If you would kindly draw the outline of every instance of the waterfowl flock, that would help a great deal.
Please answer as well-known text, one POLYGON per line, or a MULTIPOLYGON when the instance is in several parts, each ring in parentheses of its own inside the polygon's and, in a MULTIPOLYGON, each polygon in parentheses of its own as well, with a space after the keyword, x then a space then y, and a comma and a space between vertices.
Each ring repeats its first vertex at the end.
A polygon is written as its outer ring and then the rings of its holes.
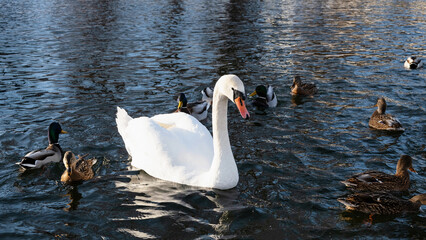
MULTIPOLYGON (((246 107, 246 91, 242 80, 235 75, 229 74, 218 78, 213 90, 207 86, 201 91, 202 97, 201 101, 189 103, 184 93, 180 93, 177 99, 178 105, 175 112, 147 117, 131 118, 123 108, 117 106, 116 122, 118 131, 123 140, 126 149, 131 159, 131 165, 144 171, 154 177, 168 181, 187 185, 225 190, 235 187, 239 180, 238 169, 233 155, 229 138, 227 109, 229 101, 235 104, 243 119, 248 119, 250 115, 246 107), (200 121, 207 119, 210 106, 212 110, 212 135, 200 121)), ((349 189, 354 192, 346 197, 337 199, 350 211, 357 211, 370 214, 395 214, 405 211, 417 211, 422 204, 426 204, 426 194, 421 194, 406 200, 392 194, 396 192, 407 191, 410 186, 410 180, 409 171, 415 172, 413 165, 413 159, 407 155, 402 155, 398 161, 394 175, 375 170, 357 174, 341 182, 349 189)), ((66 133, 57 122, 52 122, 48 129, 48 138, 49 144, 47 148, 30 152, 24 156, 18 164, 26 170, 40 168, 49 163, 62 161, 66 169, 61 177, 61 182, 68 184, 88 180, 94 177, 93 167, 96 163, 96 159, 84 159, 84 156, 77 158, 70 150, 64 153, 59 144, 59 135, 66 133)), ((368 125, 373 129, 389 131, 405 131, 400 122, 390 114, 386 114, 386 98, 380 97, 375 105, 377 108, 370 118, 368 125)), ((271 85, 258 85, 249 96, 253 98, 250 104, 263 110, 276 107, 278 103, 277 97, 271 85)), ((302 83, 301 76, 295 76, 292 83, 290 94, 300 96, 312 96, 318 93, 318 87, 312 83, 302 83)), ((415 57, 409 57, 403 66, 410 69, 420 68, 422 64, 420 60, 415 57)))

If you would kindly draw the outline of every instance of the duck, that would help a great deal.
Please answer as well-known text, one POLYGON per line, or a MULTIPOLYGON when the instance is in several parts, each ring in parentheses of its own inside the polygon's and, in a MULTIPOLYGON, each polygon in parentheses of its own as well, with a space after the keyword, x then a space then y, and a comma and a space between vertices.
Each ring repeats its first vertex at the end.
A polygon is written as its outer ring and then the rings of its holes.
POLYGON ((61 182, 68 184, 75 182, 79 182, 88 180, 94 178, 94 173, 92 167, 98 161, 93 158, 87 160, 83 158, 88 155, 80 157, 77 160, 75 156, 70 150, 64 153, 63 162, 66 168, 64 172, 61 177, 61 182))
POLYGON ((253 100, 253 105, 257 107, 258 108, 266 109, 267 108, 273 108, 277 106, 277 98, 272 86, 270 85, 267 86, 263 85, 258 85, 255 89, 255 91, 248 96, 252 97, 256 95, 258 96, 257 98, 253 100))
POLYGON ((293 80, 293 83, 291 87, 291 94, 294 95, 301 95, 308 96, 313 95, 317 93, 318 89, 314 83, 302 83, 300 76, 295 76, 293 80))
POLYGON ((383 97, 379 97, 377 101, 376 105, 373 106, 378 108, 377 109, 372 115, 370 118, 369 123, 369 127, 379 130, 398 131, 404 131, 404 129, 398 119, 389 114, 385 114, 387 105, 385 100, 383 97))
POLYGON ((202 95, 202 101, 205 101, 209 103, 211 107, 212 103, 213 95, 213 90, 209 87, 207 87, 205 88, 201 91, 202 95))
POLYGON ((69 184, 73 182, 77 182, 86 181, 93 178, 94 174, 92 167, 96 164, 97 160, 95 158, 87 159, 83 159, 89 154, 76 158, 75 155, 70 150, 64 153, 64 157, 62 160, 66 168, 64 172, 61 177, 61 182, 69 184))
POLYGON ((61 162, 63 155, 63 151, 58 142, 59 140, 59 134, 66 134, 66 131, 62 130, 61 125, 57 122, 53 122, 49 125, 48 132, 48 137, 49 145, 44 149, 35 150, 28 153, 22 158, 18 165, 25 169, 36 169, 41 167, 51 162, 61 162))
POLYGON ((407 155, 402 155, 397 163, 396 169, 396 173, 393 175, 388 174, 378 171, 368 171, 358 174, 357 174, 342 182, 347 187, 355 191, 370 191, 374 192, 381 191, 405 191, 409 189, 410 183, 410 179, 408 171, 416 172, 412 165, 412 158, 407 155))
POLYGON ((418 58, 414 56, 410 57, 408 57, 406 61, 404 63, 404 67, 408 69, 416 69, 421 68, 423 64, 421 60, 421 59, 418 58))
POLYGON ((209 102, 205 101, 203 101, 192 103, 188 103, 186 97, 184 93, 180 93, 177 98, 178 106, 176 112, 183 112, 191 115, 197 119, 197 120, 201 121, 207 118, 208 114, 208 110, 210 106, 209 102))
POLYGON ((116 123, 118 131, 122 138, 126 149, 131 158, 131 166, 143 170, 152 177, 168 181, 186 185, 224 190, 233 188, 237 185, 239 178, 237 166, 232 151, 228 131, 228 125, 227 114, 229 101, 235 104, 243 119, 248 119, 250 115, 245 104, 245 91, 244 84, 238 76, 230 74, 219 78, 215 84, 212 109, 212 136, 205 126, 192 116, 181 112, 156 115, 152 117, 131 118, 124 109, 117 107, 116 123))
POLYGON ((415 212, 419 211, 421 205, 426 205, 426 194, 420 194, 415 196, 408 200, 401 199, 391 194, 387 193, 356 193, 343 198, 339 198, 338 201, 345 205, 346 210, 352 211, 356 211, 372 215, 390 215, 399 214, 405 212, 415 212))

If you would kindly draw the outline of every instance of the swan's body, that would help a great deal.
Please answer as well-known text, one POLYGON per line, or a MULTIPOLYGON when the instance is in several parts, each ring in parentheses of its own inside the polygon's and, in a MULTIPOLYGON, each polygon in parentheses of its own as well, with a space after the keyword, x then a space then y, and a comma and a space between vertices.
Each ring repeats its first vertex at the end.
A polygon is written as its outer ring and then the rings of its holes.
POLYGON ((386 107, 387 107, 385 99, 383 97, 379 98, 376 105, 378 108, 372 115, 370 118, 369 122, 369 126, 372 128, 380 130, 399 131, 404 131, 404 129, 401 124, 396 118, 389 114, 386 114, 386 107))
POLYGON ((258 97, 253 100, 253 105, 260 109, 272 108, 277 106, 277 98, 272 86, 268 85, 267 87, 263 85, 258 85, 260 86, 257 86, 254 92, 249 95, 253 96, 257 95, 258 97))
POLYGON ((48 132, 48 136, 49 144, 47 148, 32 151, 26 154, 18 164, 22 167, 26 169, 33 169, 42 167, 42 166, 52 162, 61 162, 63 155, 63 151, 58 143, 59 139, 59 134, 68 133, 65 131, 63 131, 59 123, 54 122, 49 125, 48 132))
POLYGON ((213 138, 205 126, 188 114, 180 113, 163 114, 150 117, 131 118, 126 111, 118 107, 116 120, 119 133, 122 137, 128 152, 132 157, 132 165, 147 172, 151 176, 165 180, 194 186, 207 187, 221 189, 229 189, 235 187, 239 179, 237 167, 231 149, 227 126, 227 103, 230 98, 237 106, 244 119, 249 116, 244 103, 244 86, 241 80, 235 75, 225 75, 218 80, 214 89, 212 118, 213 138))
POLYGON ((421 68, 423 64, 421 60, 422 59, 420 59, 416 57, 408 57, 406 61, 404 63, 404 67, 408 69, 416 69, 421 68))
POLYGON ((84 157, 79 157, 77 160, 73 153, 69 151, 67 151, 64 155, 63 162, 66 168, 64 172, 61 177, 61 181, 65 183, 68 183, 84 181, 88 180, 94 177, 94 173, 92 167, 97 162, 95 158, 85 160, 84 157))

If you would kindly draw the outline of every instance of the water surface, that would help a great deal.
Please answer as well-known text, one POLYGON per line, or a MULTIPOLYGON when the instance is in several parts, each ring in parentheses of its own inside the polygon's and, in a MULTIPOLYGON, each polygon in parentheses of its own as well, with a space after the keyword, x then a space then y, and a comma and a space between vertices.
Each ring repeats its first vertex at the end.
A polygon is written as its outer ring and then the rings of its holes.
MULTIPOLYGON (((387 217, 376 217, 372 225, 365 224, 365 216, 346 213, 337 199, 349 193, 339 182, 352 174, 371 169, 392 173, 401 154, 412 155, 417 174, 411 174, 412 186, 403 198, 426 192, 425 183, 426 158, 425 145, 425 70, 405 70, 402 65, 406 57, 412 55, 424 56, 426 3, 422 1, 211 1, 19 1, 5 0, 0 2, 0 108, 2 115, 0 119, 0 239, 102 238, 111 239, 145 238, 188 239, 229 239, 236 238, 259 239, 330 238, 340 239, 371 238, 422 239, 426 233, 426 216, 424 212, 387 217), (244 82, 248 93, 259 84, 272 84, 280 101, 277 108, 268 110, 266 115, 256 114, 254 109, 249 107, 252 117, 249 121, 242 120, 235 106, 229 107, 229 126, 232 148, 239 170, 240 181, 236 188, 226 191, 185 186, 156 179, 132 167, 115 123, 116 106, 124 107, 132 117, 147 116, 173 111, 176 106, 175 98, 179 92, 185 92, 190 102, 201 98, 200 90, 215 83, 220 76, 229 73, 237 74, 244 82), (60 164, 53 164, 39 170, 23 172, 14 164, 28 151, 47 146, 47 126, 55 119, 71 134, 60 136, 61 147, 79 154, 88 153, 97 159, 96 178, 74 187, 62 185, 59 180, 64 167, 60 164), (374 110, 373 106, 380 95, 388 101, 388 112, 398 117, 407 131, 401 134, 383 133, 369 129, 368 120, 374 110), (316 83, 321 89, 314 98, 293 99, 288 93, 294 75, 301 75, 304 80, 316 83)), ((204 123, 211 130, 211 120, 204 123)))

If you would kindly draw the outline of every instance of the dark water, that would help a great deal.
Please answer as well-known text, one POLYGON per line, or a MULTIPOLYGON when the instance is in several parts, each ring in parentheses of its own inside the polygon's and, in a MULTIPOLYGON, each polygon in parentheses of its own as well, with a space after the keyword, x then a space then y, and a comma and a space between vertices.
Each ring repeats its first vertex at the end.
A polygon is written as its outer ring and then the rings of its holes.
POLYGON ((365 216, 346 213, 336 199, 349 193, 339 182, 351 174, 370 169, 377 169, 392 173, 401 154, 411 154, 417 174, 411 174, 412 186, 403 198, 425 192, 426 146, 425 104, 426 98, 425 70, 404 70, 403 60, 410 55, 425 56, 426 3, 422 1, 233 1, 23 1, 2 0, 0 4, 0 144, 0 239, 67 239, 71 238, 96 239, 164 238, 173 239, 288 239, 307 238, 360 239, 371 238, 423 239, 426 235, 426 216, 424 212, 374 218, 372 225, 365 224, 365 216), (234 105, 229 110, 230 138, 239 170, 240 182, 236 188, 226 191, 190 187, 154 179, 145 173, 132 168, 114 120, 117 106, 122 106, 134 117, 174 111, 176 93, 185 92, 190 100, 199 100, 201 88, 212 85, 220 76, 229 73, 237 74, 245 83, 247 91, 251 91, 259 84, 273 84, 280 104, 265 115, 255 114, 251 107, 252 119, 243 122, 234 105), (60 164, 53 164, 37 171, 21 172, 15 164, 29 150, 45 147, 47 143, 46 130, 52 120, 58 120, 69 134, 60 136, 61 147, 79 154, 88 153, 97 159, 96 178, 75 187, 61 185, 59 180, 64 167, 60 164), (386 96, 388 111, 399 118, 406 130, 403 134, 390 134, 373 131, 367 127, 377 96, 386 96), (292 99, 289 93, 292 77, 297 74, 320 85, 319 94, 313 98, 292 99))

